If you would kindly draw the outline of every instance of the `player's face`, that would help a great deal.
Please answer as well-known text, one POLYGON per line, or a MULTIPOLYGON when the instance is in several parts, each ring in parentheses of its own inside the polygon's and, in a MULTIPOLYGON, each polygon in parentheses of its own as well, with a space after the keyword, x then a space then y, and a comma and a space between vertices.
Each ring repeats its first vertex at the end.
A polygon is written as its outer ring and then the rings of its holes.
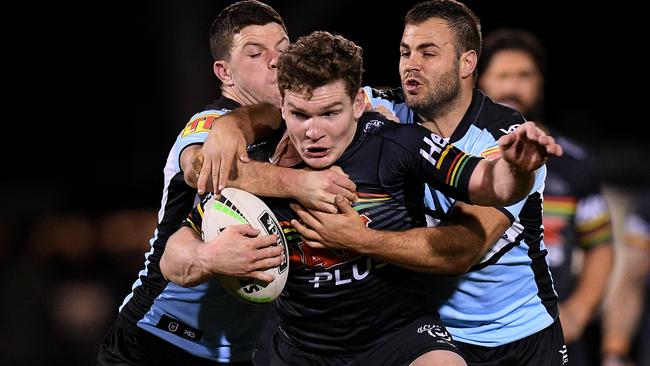
POLYGON ((401 81, 407 104, 418 113, 431 114, 455 99, 460 90, 459 59, 455 49, 455 37, 445 21, 438 18, 432 18, 417 25, 410 24, 405 27, 400 45, 400 62, 399 66, 401 81))
POLYGON ((315 89, 310 100, 305 94, 286 90, 283 102, 282 113, 286 123, 290 139, 305 163, 316 170, 329 167, 341 156, 353 139, 356 129, 356 122, 363 112, 364 104, 363 90, 359 90, 354 100, 347 94, 343 80, 337 81, 315 89))
POLYGON ((243 104, 255 104, 265 102, 271 103, 279 107, 282 103, 277 82, 277 64, 280 54, 286 50, 289 45, 289 40, 281 25, 274 23, 269 23, 263 26, 253 25, 245 27, 238 33, 234 35, 230 59, 227 63, 232 91, 243 104))
POLYGON ((495 101, 506 104, 516 109, 526 116, 537 104, 542 92, 543 79, 532 57, 527 52, 518 50, 502 50, 493 55, 490 62, 485 71, 479 80, 481 88, 495 101))

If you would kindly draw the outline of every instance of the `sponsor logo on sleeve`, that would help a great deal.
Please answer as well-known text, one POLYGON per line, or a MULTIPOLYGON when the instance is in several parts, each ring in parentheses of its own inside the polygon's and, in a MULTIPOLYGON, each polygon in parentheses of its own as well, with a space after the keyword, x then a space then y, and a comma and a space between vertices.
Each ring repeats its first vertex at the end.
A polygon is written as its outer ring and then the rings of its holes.
POLYGON ((194 117, 191 121, 187 123, 182 133, 182 137, 186 137, 193 134, 210 131, 215 120, 221 116, 221 113, 209 113, 207 114, 201 114, 194 117))

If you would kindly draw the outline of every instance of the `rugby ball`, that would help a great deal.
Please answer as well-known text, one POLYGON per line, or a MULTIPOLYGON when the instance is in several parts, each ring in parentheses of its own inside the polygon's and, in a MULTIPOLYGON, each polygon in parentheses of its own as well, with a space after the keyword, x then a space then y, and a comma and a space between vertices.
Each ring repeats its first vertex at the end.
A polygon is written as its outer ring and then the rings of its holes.
POLYGON ((283 245, 285 259, 281 265, 266 270, 265 273, 271 274, 275 279, 270 284, 256 279, 245 278, 223 275, 217 277, 221 285, 230 293, 236 297, 249 303, 261 304, 273 301, 282 291, 285 285, 289 271, 287 258, 289 254, 287 242, 279 222, 268 206, 260 199, 251 193, 235 188, 224 188, 219 199, 211 198, 204 206, 204 213, 202 223, 202 232, 204 242, 216 238, 225 228, 232 225, 249 224, 254 228, 260 230, 260 235, 276 234, 278 238, 276 245, 283 245))

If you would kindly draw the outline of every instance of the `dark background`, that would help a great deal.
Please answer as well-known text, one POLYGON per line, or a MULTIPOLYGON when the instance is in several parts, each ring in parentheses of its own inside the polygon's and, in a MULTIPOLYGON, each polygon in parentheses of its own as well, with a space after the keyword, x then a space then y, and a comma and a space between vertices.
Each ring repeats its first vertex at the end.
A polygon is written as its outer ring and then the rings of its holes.
MULTIPOLYGON (((190 117, 218 95, 208 44, 208 27, 218 12, 230 2, 195 0, 191 1, 135 1, 127 3, 95 2, 90 5, 24 3, 19 11, 6 12, 18 24, 6 31, 7 59, 20 65, 4 68, 4 79, 14 80, 4 106, 18 116, 7 120, 3 134, 0 203, 0 270, 5 285, 0 288, 3 301, 0 307, 0 364, 92 364, 97 345, 141 266, 163 190, 163 167, 175 138, 190 117)), ((547 45, 546 123, 581 141, 593 152, 604 182, 626 193, 650 186, 649 147, 642 129, 646 123, 646 41, 640 41, 642 27, 647 23, 630 3, 477 0, 465 2, 481 17, 484 34, 503 26, 530 29, 547 45)), ((365 85, 398 86, 398 50, 403 16, 416 1, 381 2, 332 0, 328 1, 268 1, 284 18, 292 41, 315 30, 327 30, 344 35, 365 49, 365 85)))
MULTIPOLYGON (((3 181, 14 189, 4 191, 5 211, 72 210, 100 210, 124 207, 157 206, 162 188, 162 168, 175 137, 190 116, 216 96, 216 78, 212 73, 208 42, 208 28, 217 12, 231 2, 196 0, 190 1, 136 1, 118 8, 97 7, 55 22, 65 30, 45 53, 44 62, 60 61, 46 74, 55 79, 39 89, 42 93, 36 104, 63 97, 54 107, 56 116, 37 118, 42 131, 33 140, 47 150, 25 152, 36 160, 31 168, 8 176, 3 181), (104 197, 101 209, 89 197, 104 197), (27 206, 17 198, 31 197, 27 206), (72 56, 61 63, 62 55, 69 52, 72 56)), ((646 45, 636 41, 643 23, 637 20, 639 11, 622 2, 621 7, 584 1, 562 2, 532 1, 466 1, 481 19, 484 34, 500 26, 527 28, 536 33, 548 48, 548 67, 546 87, 547 124, 558 127, 584 143, 594 152, 606 182, 637 187, 650 184, 650 169, 642 163, 650 150, 640 129, 647 119, 644 109, 648 94, 645 88, 646 60, 641 54, 646 45)), ((365 51, 365 84, 377 86, 398 86, 397 63, 403 16, 415 1, 382 2, 333 0, 329 1, 269 1, 285 19, 292 40, 315 30, 327 30, 339 33, 358 43, 365 51)), ((52 39, 51 29, 42 26, 36 37, 52 39)))

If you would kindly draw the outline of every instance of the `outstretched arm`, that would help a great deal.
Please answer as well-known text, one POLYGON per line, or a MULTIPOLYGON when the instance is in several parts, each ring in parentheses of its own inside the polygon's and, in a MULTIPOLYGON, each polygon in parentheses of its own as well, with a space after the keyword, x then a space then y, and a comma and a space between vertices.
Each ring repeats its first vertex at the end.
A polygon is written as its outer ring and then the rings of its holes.
POLYGON ((496 208, 471 205, 456 202, 450 214, 450 219, 447 225, 429 228, 416 228, 401 232, 375 230, 367 227, 357 212, 342 197, 338 197, 336 203, 340 213, 336 214, 308 211, 296 204, 291 204, 303 223, 293 220, 292 224, 303 238, 306 244, 315 247, 352 250, 416 271, 443 274, 461 274, 467 272, 501 236, 510 225, 508 218, 496 208))
POLYGON ((563 152, 561 147, 555 141, 553 137, 547 135, 532 122, 526 122, 509 134, 501 137, 499 141, 502 151, 502 156, 495 160, 483 160, 478 164, 471 177, 469 183, 470 200, 475 204, 489 206, 506 206, 522 199, 528 195, 534 183, 536 170, 542 166, 550 156, 561 156, 563 152))

